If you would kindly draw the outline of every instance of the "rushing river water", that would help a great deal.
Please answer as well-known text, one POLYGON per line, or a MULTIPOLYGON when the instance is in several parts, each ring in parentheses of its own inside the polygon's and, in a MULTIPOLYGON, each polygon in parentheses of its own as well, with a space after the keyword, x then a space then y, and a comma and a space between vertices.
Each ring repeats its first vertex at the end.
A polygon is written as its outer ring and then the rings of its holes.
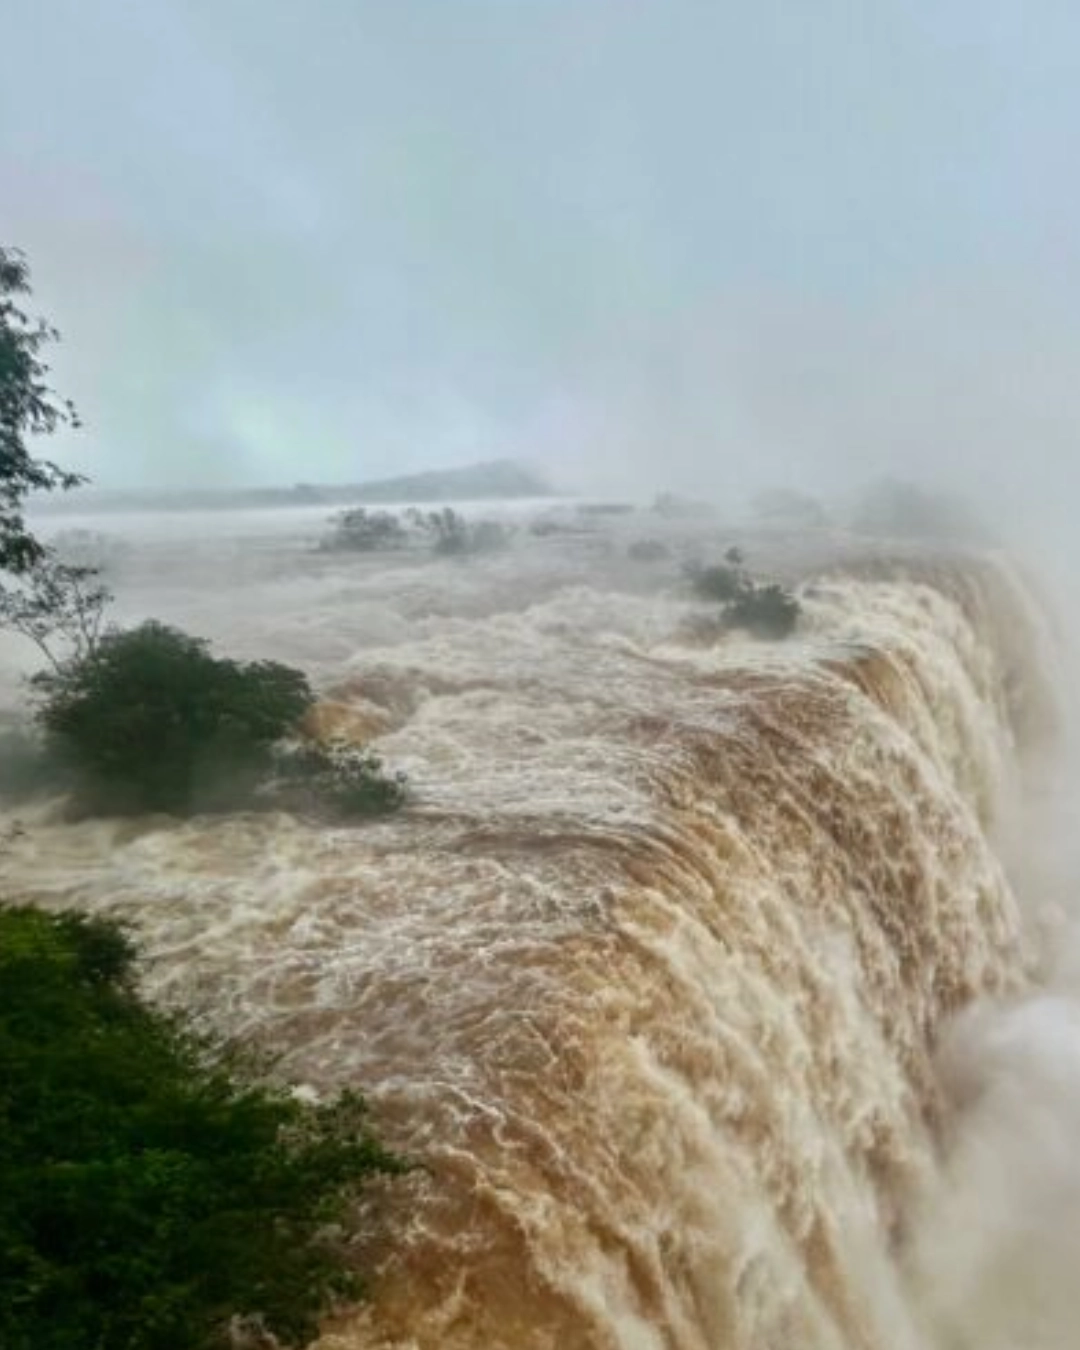
MULTIPOLYGON (((355 1084, 370 1096, 387 1141, 425 1165, 375 1198, 357 1240, 374 1275, 372 1302, 327 1328, 322 1350, 1062 1350, 1080 1325, 1080 1013, 1068 972, 1047 975, 1044 932, 1021 892, 1032 777, 1060 733, 1040 613, 1001 559, 948 559, 839 540, 744 539, 751 561, 800 585, 804 614, 796 637, 776 644, 707 633, 679 575, 679 556, 717 557, 733 536, 683 530, 668 561, 628 563, 626 542, 656 528, 628 519, 578 533, 520 536, 509 553, 463 562, 314 552, 317 517, 286 512, 235 517, 112 517, 93 524, 126 539, 114 562, 119 618, 174 621, 239 657, 270 656, 304 667, 323 693, 322 727, 375 746, 413 785, 408 810, 388 821, 341 828, 279 814, 65 824, 51 806, 7 813, 0 867, 7 893, 55 907, 74 903, 134 919, 148 954, 148 992, 275 1051, 284 1074, 318 1092, 355 1084)), ((2 681, 10 705, 28 652, 6 638, 2 681)))

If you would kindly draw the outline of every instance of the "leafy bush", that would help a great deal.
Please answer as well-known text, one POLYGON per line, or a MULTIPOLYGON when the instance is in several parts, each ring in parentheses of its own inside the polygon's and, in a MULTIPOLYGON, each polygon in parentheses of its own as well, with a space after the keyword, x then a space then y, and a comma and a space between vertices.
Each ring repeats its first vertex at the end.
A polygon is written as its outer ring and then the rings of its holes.
POLYGON ((433 549, 436 554, 448 557, 463 557, 500 550, 508 545, 512 530, 497 521, 487 520, 471 523, 450 507, 442 510, 427 513, 415 512, 414 518, 421 529, 426 530, 433 538, 433 549))
POLYGON ((696 594, 703 599, 725 602, 736 599, 749 584, 745 574, 738 565, 727 563, 708 566, 692 565, 687 568, 687 575, 696 594))
POLYGON ((152 810, 182 812, 233 807, 246 801, 270 765, 270 747, 286 733, 314 700, 305 675, 271 660, 243 664, 211 656, 207 643, 154 621, 133 629, 104 635, 93 655, 34 678, 42 702, 37 715, 50 751, 74 770, 82 803, 90 810, 124 813, 152 810))
POLYGON ((93 654, 34 677, 41 705, 36 716, 42 733, 34 739, 21 729, 0 741, 0 753, 10 751, 9 763, 0 765, 0 792, 24 796, 41 790, 72 791, 78 812, 124 814, 152 811, 187 812, 275 807, 308 811, 320 809, 351 817, 381 814, 401 807, 405 796, 405 776, 386 772, 377 756, 336 743, 327 748, 308 742, 288 749, 280 744, 315 700, 303 673, 272 661, 241 663, 211 656, 206 642, 151 621, 130 631, 106 633, 93 654))
POLYGON ((51 916, 31 908, 0 905, 0 1343, 8 1350, 209 1350, 230 1345, 229 1327, 243 1320, 293 1346, 314 1335, 318 1313, 336 1300, 358 1295, 361 1284, 330 1236, 374 1174, 402 1171, 402 1164, 382 1149, 370 1133, 363 1100, 354 1093, 315 1107, 229 1063, 181 1021, 148 1008, 133 990, 134 948, 126 932, 113 923, 72 913, 51 916))
POLYGON ((386 551, 406 547, 409 542, 408 532, 394 513, 386 511, 375 511, 364 508, 357 508, 340 513, 334 520, 334 532, 323 544, 323 549, 365 552, 386 551))
MULTIPOLYGON (((756 584, 744 569, 744 557, 739 548, 727 549, 724 563, 708 567, 696 562, 686 568, 686 573, 696 594, 702 598, 721 602, 719 625, 720 631, 742 629, 761 637, 779 639, 791 635, 801 612, 799 602, 791 592, 779 584, 756 584)), ((696 622, 692 628, 699 640, 709 629, 708 623, 696 622)))
POLYGON ((726 605, 723 615, 724 626, 731 629, 742 629, 764 638, 779 639, 789 636, 795 627, 801 611, 798 601, 789 591, 777 584, 748 586, 726 605))
POLYGON ((276 751, 273 775, 266 788, 266 798, 274 804, 296 810, 328 808, 347 818, 375 816, 393 812, 403 805, 406 795, 405 775, 387 773, 380 758, 369 750, 355 749, 342 742, 334 742, 325 747, 309 743, 276 751))

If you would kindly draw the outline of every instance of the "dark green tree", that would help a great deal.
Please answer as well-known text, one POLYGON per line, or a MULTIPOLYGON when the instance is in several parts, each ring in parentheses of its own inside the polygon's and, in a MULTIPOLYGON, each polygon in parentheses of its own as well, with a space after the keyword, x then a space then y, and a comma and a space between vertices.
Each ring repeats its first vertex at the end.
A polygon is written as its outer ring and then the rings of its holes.
POLYGON ((31 492, 73 488, 84 480, 49 461, 32 456, 27 444, 33 436, 53 434, 62 424, 78 426, 78 418, 72 402, 58 397, 48 385, 49 368, 42 357, 45 347, 59 337, 57 330, 40 318, 32 318, 22 307, 23 298, 30 294, 29 268, 23 255, 15 249, 0 247, 0 569, 21 574, 42 558, 44 550, 25 525, 24 500, 31 492))
POLYGON ((7 1350, 208 1350, 229 1345, 229 1326, 242 1319, 293 1346, 314 1334, 318 1313, 336 1299, 357 1296, 360 1282, 334 1237, 372 1175, 403 1170, 371 1135, 363 1100, 353 1093, 314 1107, 223 1056, 182 1021, 154 1010, 141 1001, 134 986, 135 950, 127 933, 112 922, 74 913, 50 915, 31 908, 0 905, 0 1344, 7 1350))
POLYGON ((212 656, 206 642, 151 620, 131 630, 109 632, 100 638, 92 655, 34 677, 41 703, 37 714, 51 757, 68 765, 86 809, 118 813, 158 810, 184 813, 196 809, 226 809, 246 804, 258 781, 272 769, 272 745, 285 735, 314 701, 304 673, 273 661, 242 663, 212 656))
POLYGON ((745 569, 743 552, 735 546, 726 550, 724 563, 710 566, 694 563, 685 568, 685 572, 696 594, 702 598, 721 602, 720 625, 723 630, 741 629, 762 638, 779 639, 787 637, 794 631, 801 613, 801 606, 795 594, 777 583, 763 584, 755 582, 745 569))
POLYGON ((751 585, 727 604, 723 612, 723 625, 730 629, 742 629, 762 638, 779 639, 789 636, 795 630, 801 611, 801 606, 793 594, 780 585, 774 584, 751 585))
POLYGON ((696 594, 702 599, 726 602, 737 598, 746 588, 749 583, 740 566, 734 562, 707 566, 692 564, 686 568, 686 573, 696 594))
POLYGON ((390 511, 372 510, 360 507, 339 513, 334 519, 334 532, 323 544, 324 549, 338 551, 371 552, 390 551, 407 547, 409 542, 409 534, 396 514, 390 511))

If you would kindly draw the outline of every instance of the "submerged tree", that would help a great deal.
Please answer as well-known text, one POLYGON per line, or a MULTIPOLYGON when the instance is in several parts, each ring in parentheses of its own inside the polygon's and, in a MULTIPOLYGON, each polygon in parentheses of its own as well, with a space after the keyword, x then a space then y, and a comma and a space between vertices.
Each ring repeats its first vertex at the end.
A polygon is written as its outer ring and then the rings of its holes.
POLYGON ((441 510, 429 512, 412 511, 411 516, 418 527, 432 536, 432 549, 439 556, 461 558, 498 551, 506 547, 512 537, 510 528, 495 520, 469 521, 452 508, 446 507, 441 510))
MULTIPOLYGON (((787 637, 794 631, 801 613, 801 606, 795 595, 788 589, 777 583, 764 584, 755 581, 746 570, 744 555, 738 547, 731 547, 724 553, 724 564, 705 566, 698 562, 691 564, 683 570, 696 594, 703 599, 719 601, 721 608, 715 625, 705 624, 704 632, 720 632, 741 629, 761 638, 778 639, 787 637)), ((695 623, 695 629, 702 631, 701 623, 695 623)))
POLYGON ((309 742, 275 748, 271 773, 260 794, 269 804, 300 811, 328 811, 347 820, 393 813, 405 803, 408 782, 404 773, 387 771, 380 757, 369 749, 357 748, 336 740, 325 746, 309 742))
POLYGON ((245 804, 271 764, 271 746, 288 733, 314 700, 304 673, 272 661, 241 663, 211 655, 206 642, 159 623, 147 622, 133 629, 104 634, 91 658, 68 662, 34 679, 42 701, 38 716, 52 754, 70 764, 80 783, 79 794, 88 808, 115 813, 228 808, 245 804))
POLYGON ((389 551, 406 547, 409 541, 408 533, 396 514, 388 511, 372 510, 361 507, 339 513, 334 519, 334 531, 322 545, 323 550, 362 552, 376 552, 389 551))
POLYGON ((32 491, 68 490, 84 481, 80 475, 63 470, 50 461, 32 456, 28 443, 32 437, 51 434, 63 425, 78 426, 78 417, 72 402, 57 396, 48 384, 49 368, 41 355, 46 346, 60 337, 56 329, 41 318, 32 318, 22 307, 22 298, 31 294, 29 268, 21 252, 0 246, 0 570, 21 573, 43 557, 43 547, 25 525, 24 502, 32 491))
POLYGON ((749 586, 725 607, 722 617, 723 626, 729 629, 741 629, 761 638, 778 639, 787 637, 794 631, 802 609, 796 597, 778 583, 749 586))
POLYGON ((92 648, 34 677, 39 738, 28 746, 12 741, 15 762, 7 773, 0 764, 0 791, 47 786, 72 792, 78 812, 109 815, 159 811, 177 813, 266 808, 313 811, 345 818, 361 818, 396 811, 405 801, 404 775, 387 772, 375 754, 335 744, 328 747, 294 739, 298 724, 315 700, 304 672, 274 661, 240 662, 212 655, 207 642, 152 620, 130 630, 91 631, 92 648))
POLYGON ((730 560, 734 550, 728 550, 729 562, 706 566, 696 562, 688 564, 684 571, 696 595, 703 599, 727 602, 737 598, 750 584, 740 565, 742 559, 730 560))

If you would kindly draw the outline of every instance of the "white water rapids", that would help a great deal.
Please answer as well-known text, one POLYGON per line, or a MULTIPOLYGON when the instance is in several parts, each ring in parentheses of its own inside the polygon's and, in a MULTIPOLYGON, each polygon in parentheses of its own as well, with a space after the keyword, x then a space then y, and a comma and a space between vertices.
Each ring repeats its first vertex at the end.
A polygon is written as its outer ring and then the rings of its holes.
MULTIPOLYGON (((131 540, 117 564, 118 618, 173 621, 238 657, 269 656, 304 667, 324 694, 323 727, 373 744, 412 781, 411 805, 393 820, 340 828, 278 814, 66 824, 52 807, 7 811, 0 863, 5 893, 53 907, 76 904, 134 919, 148 955, 148 992, 277 1052, 283 1074, 320 1092, 351 1083, 369 1094, 386 1140, 426 1166, 386 1187, 362 1222, 358 1254, 373 1274, 371 1303, 327 1326, 324 1350, 1065 1350, 1080 1319, 1080 968, 1070 962, 1067 884, 1040 853, 1049 835, 1034 794, 1059 733, 1040 617, 1001 561, 903 557, 864 545, 748 540, 751 561, 799 580, 805 613, 797 637, 779 645, 700 634, 676 562, 628 563, 625 544, 646 528, 633 520, 578 535, 521 536, 510 553, 466 562, 364 558, 314 552, 315 516, 251 514, 245 518, 115 517, 94 524, 131 540)), ((4 638, 4 703, 13 704, 29 651, 4 638)), ((720 554, 727 537, 674 541, 720 554)))

